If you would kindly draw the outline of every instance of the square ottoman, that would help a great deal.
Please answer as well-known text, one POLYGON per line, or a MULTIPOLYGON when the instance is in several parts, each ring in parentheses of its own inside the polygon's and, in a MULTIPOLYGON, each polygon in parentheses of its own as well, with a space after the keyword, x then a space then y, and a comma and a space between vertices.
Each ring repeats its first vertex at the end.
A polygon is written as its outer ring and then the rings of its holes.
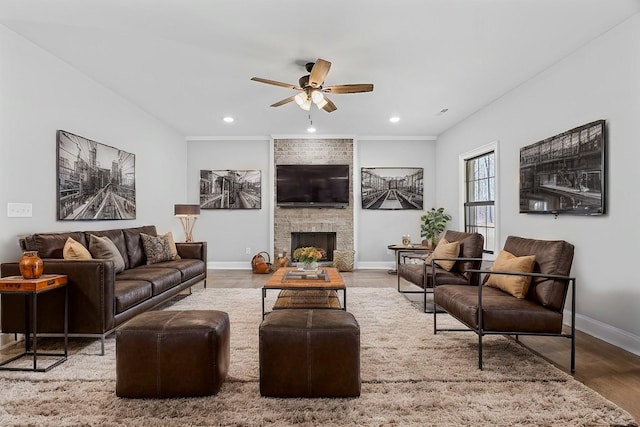
POLYGON ((259 329, 259 354, 260 388, 261 395, 272 397, 356 397, 360 395, 361 384, 360 371, 360 331, 358 323, 351 313, 335 309, 281 309, 270 312, 262 322, 259 329))
POLYGON ((228 314, 220 311, 204 310, 168 311, 151 311, 140 314, 116 331, 116 394, 121 397, 138 398, 159 398, 203 396, 217 394, 226 377, 230 359, 230 327, 228 314))

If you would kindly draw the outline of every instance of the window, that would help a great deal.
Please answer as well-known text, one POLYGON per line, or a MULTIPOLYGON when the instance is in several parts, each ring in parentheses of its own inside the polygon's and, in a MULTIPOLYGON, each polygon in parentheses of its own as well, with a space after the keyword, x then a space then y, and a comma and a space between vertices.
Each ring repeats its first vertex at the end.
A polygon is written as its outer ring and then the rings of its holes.
POLYGON ((484 235, 484 253, 494 253, 496 237, 495 205, 496 187, 496 162, 495 149, 482 154, 464 159, 464 215, 466 232, 476 232, 484 235))

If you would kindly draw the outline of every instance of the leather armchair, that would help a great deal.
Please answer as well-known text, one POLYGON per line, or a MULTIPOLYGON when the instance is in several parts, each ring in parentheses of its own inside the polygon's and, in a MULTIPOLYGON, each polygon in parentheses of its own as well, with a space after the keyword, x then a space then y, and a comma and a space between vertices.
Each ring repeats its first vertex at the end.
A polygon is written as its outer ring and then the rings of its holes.
POLYGON ((483 236, 478 233, 470 233, 448 230, 441 236, 449 242, 460 241, 460 251, 453 268, 449 271, 442 269, 435 263, 435 259, 428 263, 416 256, 416 250, 401 251, 397 256, 404 261, 399 263, 397 269, 397 287, 399 293, 418 293, 423 294, 424 312, 427 312, 427 294, 433 293, 434 281, 441 284, 478 285, 480 276, 472 270, 478 270, 481 266, 484 242, 483 236), (423 289, 421 290, 401 290, 401 279, 405 280, 423 289))
POLYGON ((435 278, 436 286, 434 290, 434 334, 441 331, 472 331, 478 335, 478 367, 482 370, 482 339, 484 335, 498 334, 503 335, 514 335, 517 339, 519 335, 539 335, 569 338, 571 342, 571 372, 575 372, 575 278, 569 276, 574 252, 574 246, 562 240, 550 241, 508 236, 503 249, 518 257, 535 254, 535 265, 532 273, 517 273, 504 271, 476 270, 470 273, 484 275, 483 285, 477 286, 443 284, 435 278), (532 280, 525 298, 517 298, 508 293, 494 287, 484 286, 489 276, 494 274, 507 275, 530 276, 532 280), (435 306, 440 307, 467 327, 462 329, 452 329, 438 328, 435 306), (570 284, 572 291, 570 333, 563 333, 563 311, 570 284))

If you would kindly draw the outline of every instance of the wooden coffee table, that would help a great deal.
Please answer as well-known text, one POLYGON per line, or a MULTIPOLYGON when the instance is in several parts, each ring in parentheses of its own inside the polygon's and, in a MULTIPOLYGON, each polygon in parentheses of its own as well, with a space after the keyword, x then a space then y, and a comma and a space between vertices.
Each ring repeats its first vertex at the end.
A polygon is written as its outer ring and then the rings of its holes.
POLYGON ((317 274, 310 274, 293 267, 285 267, 277 270, 262 288, 262 317, 266 316, 265 303, 267 290, 276 290, 280 291, 273 309, 292 308, 333 308, 346 310, 346 287, 342 277, 335 267, 320 267, 317 274), (343 291, 343 303, 341 308, 337 293, 339 291, 343 291))

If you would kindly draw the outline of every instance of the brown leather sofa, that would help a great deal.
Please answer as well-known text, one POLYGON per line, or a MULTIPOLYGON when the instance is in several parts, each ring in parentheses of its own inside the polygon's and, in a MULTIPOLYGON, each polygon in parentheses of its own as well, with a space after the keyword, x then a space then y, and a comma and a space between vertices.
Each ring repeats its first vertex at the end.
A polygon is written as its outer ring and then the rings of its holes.
MULTIPOLYGON (((442 237, 450 243, 456 241, 460 242, 460 252, 453 267, 449 272, 441 268, 434 262, 428 263, 422 262, 403 262, 398 264, 397 271, 397 288, 400 293, 423 293, 424 305, 424 311, 427 312, 427 294, 433 292, 434 282, 434 273, 437 278, 437 284, 452 284, 475 285, 479 283, 480 274, 470 271, 479 269, 482 262, 484 239, 480 233, 471 233, 447 230, 442 237), (422 288, 422 291, 401 290, 401 278, 422 288)), ((398 257, 404 260, 415 260, 414 256, 405 256, 405 254, 416 254, 415 250, 400 251, 398 257)))
MULTIPOLYGON (((105 337, 115 331, 117 327, 133 317, 158 305, 180 292, 206 279, 207 246, 205 242, 175 243, 180 259, 148 265, 140 233, 156 236, 156 227, 151 225, 133 228, 93 231, 82 231, 59 233, 42 233, 30 235, 20 241, 23 250, 36 250, 44 262, 44 274, 64 274, 68 276, 68 326, 69 336, 93 337, 101 339, 103 355, 105 337), (88 247, 90 233, 100 237, 106 236, 115 244, 124 259, 125 270, 116 275, 113 261, 105 259, 77 260, 63 260, 63 249, 68 236, 88 247)), ((63 330, 63 320, 64 292, 51 291, 44 294, 38 298, 38 333, 61 334, 63 330)), ((2 332, 13 333, 24 333, 24 307, 22 297, 15 295, 3 295, 0 308, 2 332)), ((18 262, 10 262, 0 265, 1 277, 20 275, 18 262)))
POLYGON ((478 366, 482 370, 482 339, 484 335, 498 334, 505 335, 534 335, 562 337, 571 339, 571 372, 575 372, 575 278, 569 277, 574 253, 574 246, 562 240, 540 240, 509 236, 505 242, 504 249, 517 257, 535 255, 535 263, 532 273, 517 273, 505 271, 479 270, 473 273, 485 274, 482 286, 455 285, 436 285, 434 292, 434 304, 443 309, 466 326, 465 330, 440 328, 436 325, 438 316, 434 313, 434 334, 440 331, 474 331, 478 336, 478 366), (492 274, 533 277, 524 298, 518 298, 500 289, 484 285, 492 274), (563 333, 563 311, 570 284, 572 291, 570 333, 563 333))

